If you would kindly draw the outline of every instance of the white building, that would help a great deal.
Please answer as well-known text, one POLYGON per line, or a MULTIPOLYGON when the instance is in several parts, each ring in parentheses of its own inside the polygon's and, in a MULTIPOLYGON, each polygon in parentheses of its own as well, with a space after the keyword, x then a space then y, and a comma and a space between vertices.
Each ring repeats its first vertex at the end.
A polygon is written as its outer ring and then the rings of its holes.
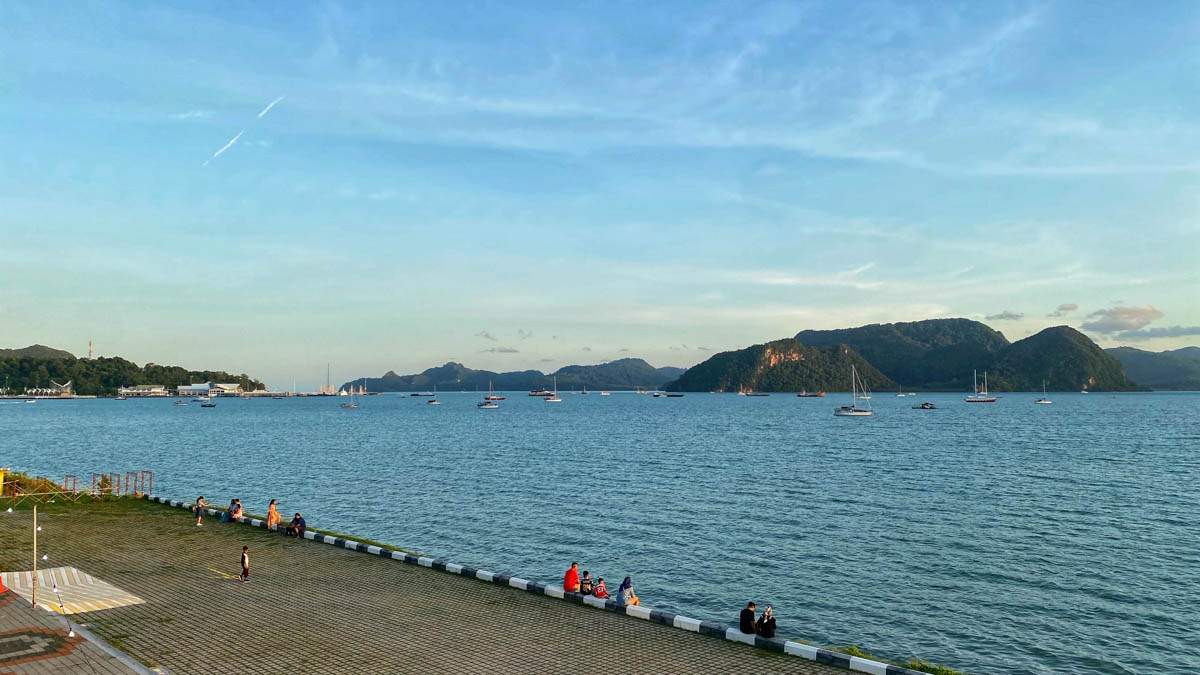
POLYGON ((155 384, 142 384, 129 387, 121 387, 118 391, 119 395, 129 397, 158 397, 167 396, 169 392, 165 385, 155 384))

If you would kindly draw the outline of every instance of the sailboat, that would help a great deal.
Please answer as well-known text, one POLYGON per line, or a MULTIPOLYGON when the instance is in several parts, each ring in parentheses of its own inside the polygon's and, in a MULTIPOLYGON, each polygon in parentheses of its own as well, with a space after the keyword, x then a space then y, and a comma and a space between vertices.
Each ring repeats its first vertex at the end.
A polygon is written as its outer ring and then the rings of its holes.
POLYGON ((358 407, 352 387, 349 394, 342 394, 344 395, 348 395, 350 399, 349 402, 343 403, 339 406, 344 409, 355 409, 358 407))
POLYGON ((869 400, 870 397, 865 387, 857 375, 855 366, 852 363, 852 404, 849 406, 842 406, 834 409, 834 416, 869 416, 873 415, 868 402, 865 408, 858 408, 857 401, 861 399, 869 400))
POLYGON ((1035 400, 1035 404, 1050 404, 1053 402, 1046 397, 1046 387, 1045 380, 1043 380, 1043 397, 1035 400))
POLYGON ((505 400, 505 396, 493 394, 492 382, 493 381, 489 380, 489 391, 488 395, 484 397, 484 401, 494 401, 505 400))
POLYGON ((996 397, 989 395, 987 387, 987 373, 985 372, 983 388, 980 391, 977 375, 977 371, 973 371, 974 383, 974 393, 967 396, 964 400, 969 403, 991 403, 996 401, 996 397))
POLYGON ((436 400, 437 389, 435 383, 432 394, 428 395, 432 397, 428 400, 426 402, 427 405, 440 405, 440 402, 436 400))
POLYGON ((549 397, 544 397, 543 400, 548 403, 555 402, 561 402, 562 400, 558 395, 556 377, 554 379, 554 387, 553 394, 549 397))
POLYGON ((903 397, 907 395, 902 391, 902 386, 900 386, 899 390, 896 396, 899 397, 903 397))

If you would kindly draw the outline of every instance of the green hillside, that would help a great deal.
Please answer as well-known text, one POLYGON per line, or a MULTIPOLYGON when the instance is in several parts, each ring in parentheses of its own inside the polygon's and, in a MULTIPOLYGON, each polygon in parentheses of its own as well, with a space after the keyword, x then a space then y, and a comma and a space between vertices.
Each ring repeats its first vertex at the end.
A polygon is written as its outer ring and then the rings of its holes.
POLYGON ((1137 391, 1145 388, 1127 378, 1119 361, 1096 345, 1090 338, 1068 326, 1058 326, 1045 329, 1034 335, 1013 343, 1002 352, 999 359, 990 367, 990 384, 993 391, 1040 391, 1044 378, 1047 389, 1054 391, 1076 391, 1082 389, 1093 391, 1137 391))
POLYGON ((885 324, 874 324, 853 328, 829 330, 806 330, 796 334, 796 339, 806 345, 827 348, 843 344, 848 345, 887 376, 907 388, 939 390, 970 390, 972 369, 986 369, 1010 343, 1002 334, 981 323, 966 319, 936 319, 923 321, 885 324))
POLYGON ((9 394, 20 395, 28 389, 49 387, 52 381, 62 384, 72 380, 75 393, 79 395, 114 395, 120 387, 141 384, 162 384, 170 387, 206 381, 237 383, 248 389, 261 389, 264 384, 244 374, 236 375, 221 371, 192 371, 182 367, 151 364, 141 367, 130 361, 117 357, 107 357, 92 359, 77 359, 71 356, 50 358, 12 357, 0 355, 0 388, 9 394))
POLYGON ((44 359, 54 359, 75 358, 70 352, 36 344, 25 348, 9 349, 0 348, 0 358, 21 358, 44 359))
POLYGON ((1186 347, 1181 349, 1161 352, 1152 352, 1129 347, 1119 347, 1104 350, 1120 361, 1128 378, 1153 389, 1195 391, 1200 390, 1200 347, 1186 347))
POLYGON ((783 339, 734 351, 720 353, 689 369, 677 380, 666 387, 671 391, 758 391, 762 392, 845 391, 850 390, 850 368, 853 364, 868 387, 875 390, 893 389, 896 385, 852 349, 844 345, 827 348, 807 346, 794 339, 783 339))

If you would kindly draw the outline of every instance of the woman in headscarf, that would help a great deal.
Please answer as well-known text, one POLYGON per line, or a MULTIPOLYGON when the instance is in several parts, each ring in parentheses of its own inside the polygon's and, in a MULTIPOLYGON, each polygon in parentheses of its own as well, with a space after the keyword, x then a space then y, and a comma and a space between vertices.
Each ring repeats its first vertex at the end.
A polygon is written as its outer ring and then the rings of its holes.
POLYGON ((626 576, 620 585, 618 590, 614 598, 619 606, 639 606, 639 599, 633 592, 631 577, 626 576))

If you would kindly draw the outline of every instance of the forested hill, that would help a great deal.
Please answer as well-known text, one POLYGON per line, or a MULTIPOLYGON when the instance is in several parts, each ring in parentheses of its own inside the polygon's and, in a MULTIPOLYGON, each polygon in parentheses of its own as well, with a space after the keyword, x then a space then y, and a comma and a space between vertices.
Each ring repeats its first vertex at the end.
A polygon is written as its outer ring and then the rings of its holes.
POLYGON ((170 387, 209 381, 240 384, 247 389, 262 389, 264 384, 244 374, 236 375, 221 371, 192 371, 182 367, 151 364, 142 367, 130 361, 117 357, 106 357, 91 359, 77 359, 66 352, 39 347, 52 353, 69 354, 65 357, 41 358, 25 356, 6 356, 5 353, 26 352, 32 348, 21 350, 3 350, 0 354, 0 388, 12 394, 21 394, 28 389, 49 387, 52 381, 62 384, 72 380, 75 393, 81 395, 114 395, 120 387, 141 384, 162 384, 170 387))
POLYGON ((887 376, 907 388, 920 388, 932 390, 971 390, 973 369, 985 370, 1010 343, 1001 333, 981 323, 966 319, 937 319, 923 321, 887 324, 874 324, 853 328, 830 330, 806 330, 797 334, 795 338, 807 346, 832 347, 841 344, 848 345, 887 376))
POLYGON ((1200 348, 1190 347, 1160 352, 1152 352, 1129 347, 1119 347, 1104 350, 1121 362, 1128 378, 1153 389, 1195 391, 1200 390, 1200 348))
POLYGON ((668 391, 725 391, 790 392, 849 391, 851 366, 855 366, 867 387, 874 390, 890 390, 896 385, 852 349, 844 345, 827 348, 807 346, 794 339, 783 339, 738 350, 719 353, 685 372, 678 380, 667 385, 668 391))
POLYGON ((18 358, 51 359, 74 358, 74 355, 69 352, 41 345, 34 345, 24 348, 10 349, 0 348, 0 358, 18 358))
POLYGON ((1120 362, 1078 331, 1067 326, 1052 327, 1012 344, 1000 333, 980 323, 961 318, 893 324, 877 324, 848 329, 801 332, 796 340, 781 340, 736 351, 719 354, 689 370, 669 388, 684 391, 739 390, 788 391, 810 390, 845 391, 849 389, 849 366, 852 361, 872 389, 896 388, 951 391, 971 391, 973 370, 987 371, 991 391, 1039 391, 1045 379, 1047 389, 1057 391, 1135 391, 1145 388, 1126 377, 1120 362), (832 350, 841 350, 840 354, 826 354, 832 350))
POLYGON ((361 378, 345 383, 341 387, 364 386, 368 391, 405 392, 437 389, 445 391, 487 391, 490 382, 496 391, 517 391, 553 387, 553 377, 557 377, 557 386, 563 390, 579 390, 585 388, 599 390, 626 390, 640 388, 657 388, 681 375, 684 369, 671 367, 655 368, 642 359, 628 358, 596 365, 570 365, 548 374, 535 370, 503 372, 470 369, 459 363, 450 362, 442 366, 430 368, 418 374, 400 375, 390 371, 380 378, 361 378))

